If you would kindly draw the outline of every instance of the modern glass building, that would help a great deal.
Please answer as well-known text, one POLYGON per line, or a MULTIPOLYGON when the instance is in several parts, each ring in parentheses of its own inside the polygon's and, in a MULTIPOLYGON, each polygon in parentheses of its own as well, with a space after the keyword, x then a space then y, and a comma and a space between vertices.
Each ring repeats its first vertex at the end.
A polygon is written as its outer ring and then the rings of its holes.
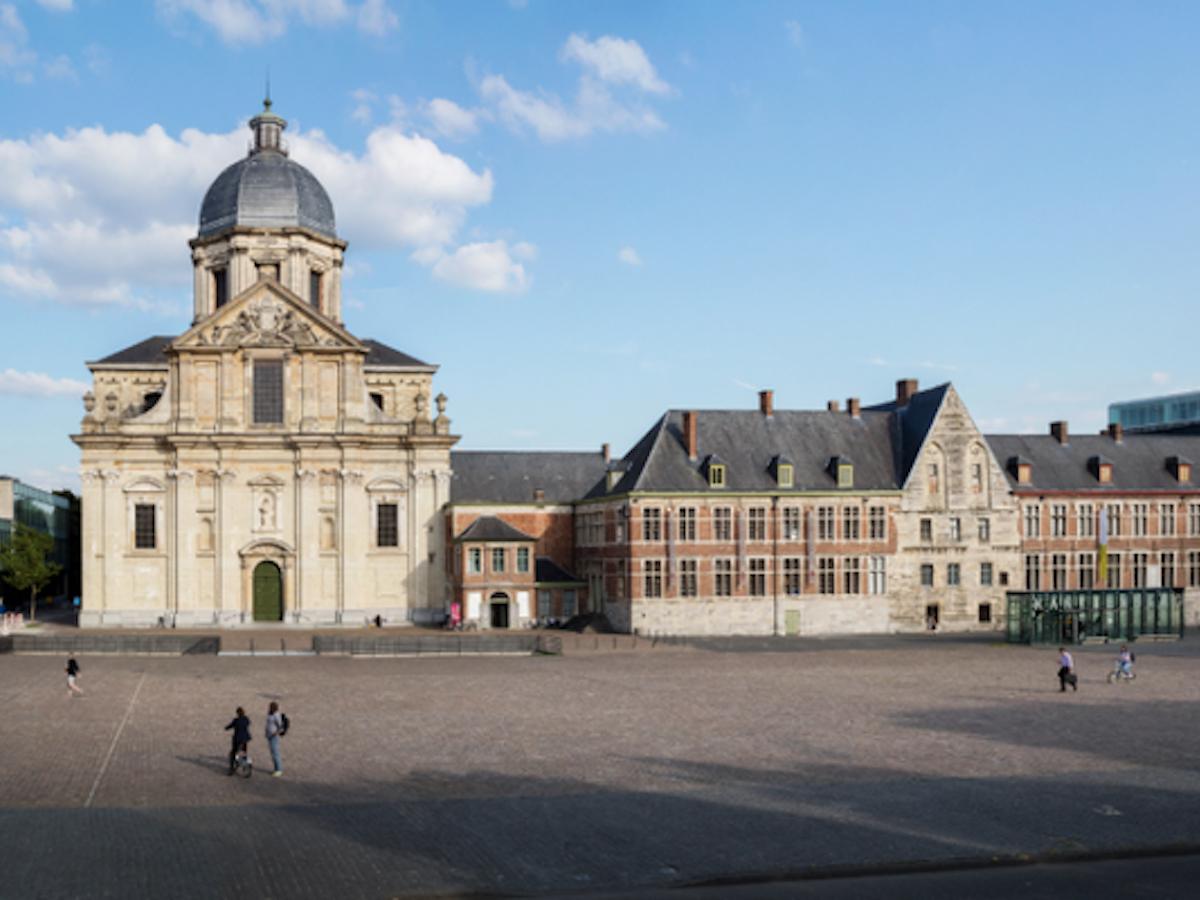
MULTIPOLYGON (((0 474, 0 543, 7 542, 15 527, 19 523, 49 535, 54 539, 54 560, 62 567, 62 571, 44 592, 44 597, 63 596, 77 592, 79 566, 78 553, 78 534, 79 512, 78 500, 68 493, 51 493, 0 474)), ((25 600, 14 596, 13 592, 0 580, 0 595, 12 600, 25 600)))
POLYGON ((1200 392, 1191 392, 1110 404, 1109 411, 1109 424, 1118 424, 1127 431, 1172 429, 1190 425, 1200 426, 1200 392))
POLYGON ((1007 596, 1007 638, 1010 643, 1073 644, 1088 638, 1104 638, 1115 641, 1132 641, 1143 635, 1183 636, 1183 591, 1171 588, 1125 590, 1094 590, 1031 592, 1010 592, 1007 596))

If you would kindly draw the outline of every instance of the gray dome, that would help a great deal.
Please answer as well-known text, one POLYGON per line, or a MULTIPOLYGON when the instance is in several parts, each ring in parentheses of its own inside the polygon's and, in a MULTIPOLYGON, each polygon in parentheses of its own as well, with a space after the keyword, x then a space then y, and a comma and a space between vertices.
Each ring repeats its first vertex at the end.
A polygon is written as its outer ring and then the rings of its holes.
POLYGON ((269 103, 263 113, 251 120, 250 126, 255 133, 255 145, 248 156, 225 169, 211 185, 204 198, 199 216, 199 235, 203 237, 232 226, 243 226, 267 228, 302 227, 336 239, 334 210, 328 195, 318 180, 305 168, 289 159, 282 144, 281 133, 286 124, 283 119, 269 112, 269 103))

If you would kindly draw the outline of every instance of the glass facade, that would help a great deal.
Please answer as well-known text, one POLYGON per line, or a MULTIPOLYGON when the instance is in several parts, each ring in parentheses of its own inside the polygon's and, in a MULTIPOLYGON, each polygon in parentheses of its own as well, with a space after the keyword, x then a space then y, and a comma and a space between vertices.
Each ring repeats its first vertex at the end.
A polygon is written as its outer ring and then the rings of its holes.
POLYGON ((1194 392, 1111 404, 1109 408, 1109 422, 1121 425, 1123 429, 1130 430, 1168 427, 1200 423, 1200 392, 1194 392))
POLYGON ((1183 635, 1183 610, 1182 591, 1168 588, 1138 590, 1094 590, 1034 592, 1008 592, 1007 597, 1007 638, 1010 643, 1030 643, 1068 644, 1081 642, 1086 638, 1103 638, 1122 641, 1134 640, 1141 635, 1183 635))
MULTIPOLYGON (((78 558, 72 559, 72 545, 78 538, 78 507, 69 497, 48 492, 16 480, 0 479, 5 483, 2 487, 11 485, 11 506, 6 502, 0 503, 0 542, 8 542, 17 522, 54 538, 53 561, 62 566, 62 573, 54 579, 44 593, 47 597, 78 591, 78 558)), ((0 582, 0 589, 6 596, 14 594, 0 582)), ((7 502, 8 491, 0 490, 0 498, 7 502)))

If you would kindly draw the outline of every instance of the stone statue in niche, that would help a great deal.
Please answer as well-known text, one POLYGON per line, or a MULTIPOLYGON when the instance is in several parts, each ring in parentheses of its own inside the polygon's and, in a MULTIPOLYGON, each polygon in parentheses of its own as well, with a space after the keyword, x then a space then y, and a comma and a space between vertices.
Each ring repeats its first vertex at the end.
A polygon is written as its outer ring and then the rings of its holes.
POLYGON ((256 510, 256 531, 277 531, 277 502, 273 493, 264 493, 259 498, 256 510))

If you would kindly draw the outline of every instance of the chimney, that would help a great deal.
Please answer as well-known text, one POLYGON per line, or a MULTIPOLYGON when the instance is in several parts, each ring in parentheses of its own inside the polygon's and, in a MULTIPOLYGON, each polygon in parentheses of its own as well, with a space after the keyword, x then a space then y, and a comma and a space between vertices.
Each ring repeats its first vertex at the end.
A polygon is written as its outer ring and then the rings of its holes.
POLYGON ((1123 429, 1120 423, 1111 423, 1108 427, 1108 434, 1114 442, 1121 443, 1123 438, 1123 429))
POLYGON ((852 418, 859 418, 861 408, 860 403, 860 399, 856 397, 847 398, 847 411, 852 418))
POLYGON ((1068 429, 1068 423, 1065 421, 1055 421, 1050 424, 1050 433, 1060 445, 1067 445, 1069 442, 1068 429))
POLYGON ((760 390, 758 396, 759 396, 760 410, 764 416, 769 417, 773 416, 773 390, 760 390))
POLYGON ((608 463, 611 459, 611 449, 609 443, 606 442, 602 444, 602 454, 604 462, 608 463))
POLYGON ((685 444, 690 461, 697 459, 697 415, 695 411, 685 411, 683 414, 683 427, 685 444))
POLYGON ((839 412, 839 402, 836 400, 829 400, 827 403, 827 412, 839 412))
POLYGON ((917 379, 908 378, 896 381, 896 404, 897 408, 906 406, 912 397, 918 391, 918 383, 917 379))

